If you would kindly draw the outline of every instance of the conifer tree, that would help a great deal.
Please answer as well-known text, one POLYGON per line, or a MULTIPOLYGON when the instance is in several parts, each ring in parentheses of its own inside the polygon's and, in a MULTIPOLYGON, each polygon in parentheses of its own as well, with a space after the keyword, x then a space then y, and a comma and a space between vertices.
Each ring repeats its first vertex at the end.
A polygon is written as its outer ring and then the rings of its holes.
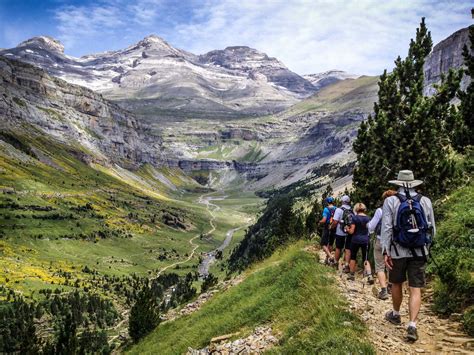
POLYGON ((136 342, 157 327, 160 321, 159 314, 159 301, 154 295, 150 287, 146 283, 139 293, 137 299, 130 312, 129 325, 129 336, 136 342))
POLYGON ((412 169, 417 177, 425 181, 423 187, 425 193, 435 196, 445 191, 454 175, 454 163, 449 154, 451 133, 447 123, 456 120, 456 111, 451 102, 459 85, 459 75, 451 71, 440 85, 436 87, 437 91, 432 97, 424 97, 423 92, 423 66, 425 58, 431 51, 432 43, 430 32, 428 31, 423 18, 417 31, 415 39, 410 41, 408 56, 402 60, 399 56, 395 61, 395 67, 392 73, 383 72, 379 80, 378 102, 374 106, 374 114, 361 124, 358 136, 354 143, 354 150, 357 154, 358 162, 354 172, 355 197, 367 204, 369 208, 375 208, 382 191, 389 187, 388 180, 395 178, 398 171, 404 169, 412 169))

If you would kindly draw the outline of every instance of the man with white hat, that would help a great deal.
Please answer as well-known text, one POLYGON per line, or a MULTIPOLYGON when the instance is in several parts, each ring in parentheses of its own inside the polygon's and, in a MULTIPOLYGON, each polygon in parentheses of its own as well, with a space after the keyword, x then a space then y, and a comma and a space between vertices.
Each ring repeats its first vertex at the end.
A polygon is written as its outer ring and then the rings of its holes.
POLYGON ((393 309, 385 314, 385 319, 394 324, 401 324, 400 309, 403 296, 402 287, 404 282, 408 279, 409 292, 410 296, 409 303, 409 321, 407 329, 407 339, 415 342, 418 338, 416 322, 421 305, 421 290, 425 285, 425 272, 427 249, 425 244, 410 248, 401 245, 400 230, 405 227, 397 226, 397 221, 402 225, 405 221, 401 219, 402 210, 406 209, 402 214, 413 224, 413 228, 406 231, 418 236, 422 234, 426 241, 430 240, 422 233, 431 234, 431 239, 435 233, 435 222, 432 204, 430 199, 417 193, 414 188, 424 182, 420 180, 415 180, 413 172, 409 170, 403 170, 398 173, 398 178, 388 182, 399 186, 397 195, 386 198, 383 205, 382 217, 381 242, 385 257, 385 263, 389 271, 389 280, 392 284, 392 295, 393 309), (407 205, 411 210, 407 211, 407 205))

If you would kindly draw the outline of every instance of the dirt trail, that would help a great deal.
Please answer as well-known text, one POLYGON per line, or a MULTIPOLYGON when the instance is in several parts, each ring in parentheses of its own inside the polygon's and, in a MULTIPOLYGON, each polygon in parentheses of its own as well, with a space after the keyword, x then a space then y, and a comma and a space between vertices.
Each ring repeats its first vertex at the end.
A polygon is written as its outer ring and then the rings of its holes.
MULTIPOLYGON (((183 264, 189 261, 193 258, 196 251, 199 245, 194 243, 194 240, 200 237, 201 233, 196 235, 188 241, 192 248, 191 252, 187 258, 181 261, 176 262, 160 269, 156 276, 152 279, 158 278, 163 272, 178 265, 183 264)), ((206 209, 207 209, 211 216, 209 222, 211 229, 205 233, 209 234, 215 231, 216 227, 214 223, 215 217, 213 213, 209 208, 210 205, 217 207, 219 209, 220 207, 216 205, 210 203, 208 199, 205 198, 205 196, 211 194, 209 193, 199 196, 198 203, 206 205, 206 209)))
MULTIPOLYGON (((430 305, 433 291, 428 287, 423 293, 423 302, 418 319, 417 326, 420 340, 414 343, 410 343, 405 340, 406 330, 408 319, 408 289, 404 289, 404 298, 401 310, 402 323, 399 327, 383 320, 385 312, 391 309, 392 304, 390 299, 384 301, 377 299, 378 285, 368 285, 360 272, 356 274, 356 281, 347 281, 347 275, 338 270, 335 276, 338 288, 349 302, 351 311, 359 315, 366 324, 369 331, 369 338, 379 354, 415 354, 419 353, 438 354, 474 354, 474 339, 462 332, 460 323, 454 320, 438 318, 431 310, 430 305)), ((324 251, 309 250, 319 253, 320 260, 324 260, 324 251)))

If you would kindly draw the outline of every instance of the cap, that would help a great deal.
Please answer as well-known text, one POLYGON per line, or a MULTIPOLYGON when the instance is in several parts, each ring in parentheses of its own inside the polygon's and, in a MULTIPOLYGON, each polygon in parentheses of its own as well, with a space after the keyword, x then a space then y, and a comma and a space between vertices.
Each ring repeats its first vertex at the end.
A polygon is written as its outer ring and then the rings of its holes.
POLYGON ((346 195, 344 195, 341 199, 342 202, 345 203, 350 203, 350 197, 346 195))

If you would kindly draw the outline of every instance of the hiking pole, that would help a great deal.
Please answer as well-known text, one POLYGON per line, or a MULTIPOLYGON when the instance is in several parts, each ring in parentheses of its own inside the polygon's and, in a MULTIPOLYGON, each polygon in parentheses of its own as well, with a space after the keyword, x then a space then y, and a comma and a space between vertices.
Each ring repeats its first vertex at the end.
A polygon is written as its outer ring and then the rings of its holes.
POLYGON ((409 186, 407 182, 405 185, 404 183, 406 197, 407 197, 409 208, 410 208, 411 216, 410 220, 412 225, 412 229, 408 230, 408 232, 413 233, 417 233, 419 230, 418 225, 417 227, 416 219, 414 216, 413 208, 412 203, 412 199, 409 190, 409 186))

